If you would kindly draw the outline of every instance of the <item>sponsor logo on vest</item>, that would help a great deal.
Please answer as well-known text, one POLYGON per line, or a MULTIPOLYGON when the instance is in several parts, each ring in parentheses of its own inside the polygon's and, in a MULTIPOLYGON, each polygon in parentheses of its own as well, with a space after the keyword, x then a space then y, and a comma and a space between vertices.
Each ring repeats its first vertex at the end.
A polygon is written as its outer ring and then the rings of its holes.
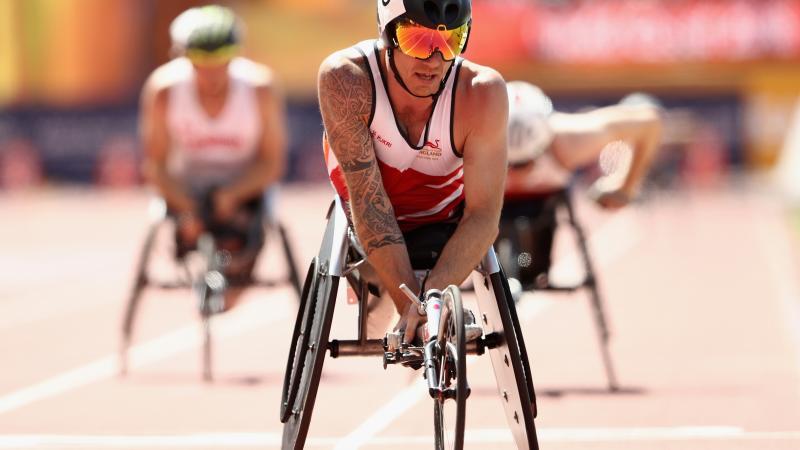
POLYGON ((191 151, 202 151, 212 149, 224 149, 235 150, 243 147, 243 143, 241 139, 235 136, 213 135, 209 135, 207 136, 197 136, 187 137, 185 144, 186 148, 191 151))
POLYGON ((392 143, 386 139, 384 138, 375 131, 370 129, 370 133, 373 139, 384 145, 385 147, 390 148, 392 147, 392 143))
POLYGON ((427 141, 423 147, 418 153, 418 158, 430 160, 437 160, 441 157, 442 153, 439 139, 435 139, 433 142, 427 141))
POLYGON ((440 144, 439 146, 440 140, 436 138, 435 143, 428 141, 425 143, 424 147, 429 147, 432 149, 440 149, 440 144))

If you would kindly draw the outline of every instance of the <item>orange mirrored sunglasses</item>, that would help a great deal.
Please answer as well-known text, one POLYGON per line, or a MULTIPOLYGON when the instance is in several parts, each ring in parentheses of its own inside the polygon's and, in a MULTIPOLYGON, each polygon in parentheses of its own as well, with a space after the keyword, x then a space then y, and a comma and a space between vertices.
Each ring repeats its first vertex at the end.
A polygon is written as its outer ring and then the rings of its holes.
POLYGON ((398 46, 403 53, 409 56, 420 59, 429 59, 437 50, 441 53, 444 60, 452 60, 463 51, 466 43, 470 26, 469 22, 455 29, 446 29, 443 24, 434 29, 425 27, 410 20, 402 20, 396 24, 395 32, 398 46))

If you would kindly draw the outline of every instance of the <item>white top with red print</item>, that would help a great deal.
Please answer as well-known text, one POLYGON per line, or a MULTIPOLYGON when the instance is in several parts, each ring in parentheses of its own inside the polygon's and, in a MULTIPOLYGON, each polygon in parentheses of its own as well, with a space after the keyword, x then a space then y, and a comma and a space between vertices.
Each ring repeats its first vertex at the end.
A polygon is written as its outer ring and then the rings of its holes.
POLYGON ((170 171, 192 188, 199 190, 229 183, 241 175, 255 158, 262 131, 261 119, 254 79, 260 69, 252 62, 243 58, 234 58, 228 66, 229 84, 224 106, 217 116, 210 117, 203 108, 198 98, 195 72, 187 58, 177 58, 167 64, 173 79, 169 92, 167 115, 168 129, 171 141, 170 158, 170 171))
MULTIPOLYGON (((384 186, 394 209, 398 223, 404 232, 422 225, 456 219, 464 200, 463 183, 463 160, 453 141, 453 124, 454 92, 462 60, 457 58, 445 76, 443 88, 435 100, 434 109, 418 143, 410 143, 400 131, 387 91, 385 75, 379 66, 378 59, 380 54, 375 41, 364 41, 354 47, 368 59, 373 89, 373 113, 368 123, 384 186)), ((323 144, 326 162, 331 181, 338 194, 346 201, 349 197, 341 169, 325 137, 323 144)))

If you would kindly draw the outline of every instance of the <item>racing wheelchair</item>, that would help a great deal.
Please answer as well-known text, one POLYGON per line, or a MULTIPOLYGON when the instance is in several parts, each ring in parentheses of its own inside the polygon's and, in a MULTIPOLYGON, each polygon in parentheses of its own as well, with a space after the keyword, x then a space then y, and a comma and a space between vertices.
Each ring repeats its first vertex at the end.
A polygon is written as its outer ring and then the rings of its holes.
POLYGON ((367 339, 367 303, 371 287, 358 272, 365 260, 359 252, 353 229, 349 224, 340 198, 336 196, 327 214, 328 221, 319 253, 311 262, 303 287, 287 361, 280 408, 280 419, 284 424, 282 445, 283 449, 302 449, 306 441, 326 353, 333 358, 355 356, 382 356, 384 368, 393 364, 422 369, 434 407, 435 445, 437 449, 462 449, 464 440, 466 401, 470 393, 466 370, 466 355, 489 353, 496 378, 498 399, 502 404, 515 442, 520 449, 539 449, 534 422, 537 410, 530 369, 522 333, 507 281, 491 248, 472 275, 479 312, 480 336, 468 341, 465 329, 465 316, 459 288, 450 285, 443 293, 436 309, 430 301, 418 306, 428 315, 428 340, 420 343, 390 345, 389 338, 367 339), (340 278, 345 279, 356 294, 358 303, 357 340, 329 340, 330 331, 340 278))
POLYGON ((212 381, 212 317, 225 310, 225 290, 234 287, 275 286, 286 282, 300 295, 300 281, 293 254, 285 228, 270 212, 271 195, 269 191, 264 197, 256 200, 256 216, 253 231, 262 242, 273 234, 280 242, 287 268, 286 279, 277 280, 249 278, 231 279, 225 275, 225 269, 232 262, 230 253, 219 248, 212 233, 205 233, 199 238, 196 251, 175 248, 173 254, 180 270, 171 280, 166 281, 151 277, 151 264, 160 236, 175 226, 175 218, 167 210, 165 200, 158 198, 151 201, 150 212, 153 219, 140 251, 133 284, 130 291, 122 323, 119 354, 120 374, 125 375, 128 369, 128 351, 132 341, 133 330, 143 294, 148 287, 160 289, 191 289, 196 293, 197 308, 202 324, 203 336, 202 359, 202 374, 205 381, 212 381))
POLYGON ((495 243, 500 261, 507 268, 509 277, 519 282, 523 291, 542 291, 558 293, 573 293, 580 290, 586 290, 589 295, 600 345, 600 349, 607 380, 608 391, 617 391, 619 388, 609 349, 610 332, 593 263, 589 252, 584 231, 576 215, 569 188, 554 191, 541 193, 536 196, 522 200, 506 201, 501 218, 499 235, 495 243), (551 254, 557 227, 566 221, 573 233, 581 258, 585 274, 582 281, 570 285, 560 285, 552 283, 548 276, 551 266, 551 254))

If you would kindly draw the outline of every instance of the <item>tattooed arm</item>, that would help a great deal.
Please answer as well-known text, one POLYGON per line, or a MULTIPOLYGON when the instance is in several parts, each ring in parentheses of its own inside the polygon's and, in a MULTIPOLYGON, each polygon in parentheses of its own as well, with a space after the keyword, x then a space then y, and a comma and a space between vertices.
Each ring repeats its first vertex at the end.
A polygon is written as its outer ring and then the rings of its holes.
POLYGON ((403 282, 416 292, 420 289, 415 279, 405 243, 395 217, 394 211, 383 185, 368 127, 368 122, 372 104, 372 88, 365 59, 353 49, 333 54, 324 61, 320 69, 318 83, 319 102, 326 134, 330 146, 343 172, 350 198, 350 206, 356 233, 367 254, 370 265, 374 267, 383 285, 391 296, 399 313, 407 312, 410 302, 397 287, 403 282))

